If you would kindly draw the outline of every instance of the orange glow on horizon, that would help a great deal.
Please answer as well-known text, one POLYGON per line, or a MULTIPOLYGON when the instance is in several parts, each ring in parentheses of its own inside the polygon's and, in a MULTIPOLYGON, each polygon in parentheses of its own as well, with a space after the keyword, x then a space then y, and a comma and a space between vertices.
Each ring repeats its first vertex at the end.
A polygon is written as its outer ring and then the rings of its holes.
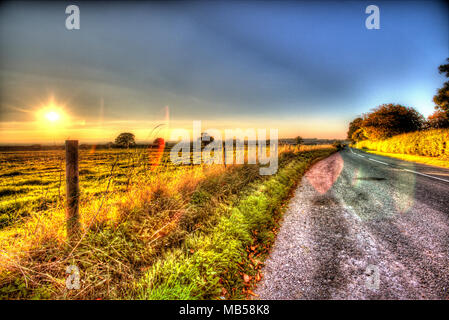
MULTIPOLYGON (((79 140, 83 143, 105 143, 114 141, 115 137, 122 132, 131 132, 135 134, 138 143, 152 142, 155 138, 160 137, 166 141, 170 140, 173 130, 180 129, 185 129, 192 134, 192 119, 171 119, 168 105, 163 110, 159 117, 147 120, 141 119, 109 119, 103 116, 100 121, 96 118, 82 118, 72 115, 67 105, 52 99, 36 105, 34 111, 34 121, 11 122, 0 122, 0 144, 19 143, 23 144, 44 143, 57 143, 62 144, 68 137, 79 140)), ((340 119, 334 119, 332 122, 328 121, 324 127, 321 119, 307 118, 274 119, 256 118, 238 118, 231 117, 218 120, 210 119, 202 120, 202 130, 213 128, 223 132, 223 130, 239 128, 243 130, 250 128, 277 128, 279 132, 279 138, 293 138, 299 135, 305 138, 331 139, 336 138, 345 138, 346 122, 340 119)))

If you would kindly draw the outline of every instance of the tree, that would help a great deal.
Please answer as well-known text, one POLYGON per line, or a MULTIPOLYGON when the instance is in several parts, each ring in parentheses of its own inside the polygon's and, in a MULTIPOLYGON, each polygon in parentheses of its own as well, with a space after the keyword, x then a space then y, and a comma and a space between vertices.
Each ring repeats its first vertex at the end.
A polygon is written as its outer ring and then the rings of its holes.
POLYGON ((354 133, 360 129, 361 129, 362 123, 363 123, 363 119, 360 117, 358 117, 352 121, 349 125, 349 129, 347 133, 347 138, 354 141, 360 141, 353 138, 354 133))
POLYGON ((384 104, 374 109, 371 113, 364 114, 363 119, 362 128, 369 139, 374 140, 380 140, 388 138, 395 135, 419 130, 423 128, 424 121, 424 117, 413 108, 404 106, 397 104, 384 104))
POLYGON ((427 120, 427 124, 429 128, 449 128, 449 118, 448 113, 445 112, 437 109, 433 114, 429 116, 427 120))
MULTIPOLYGON (((439 89, 438 88, 437 95, 434 96, 433 100, 436 105, 435 109, 441 111, 445 113, 448 118, 449 114, 449 81, 446 81, 443 85, 443 87, 439 89)), ((442 65, 439 66, 439 73, 441 74, 445 74, 449 79, 449 63, 448 64, 442 65)), ((449 58, 446 60, 449 62, 449 58)))
POLYGON ((332 145, 333 145, 338 151, 344 149, 345 145, 341 140, 335 140, 332 145))
POLYGON ((369 139, 368 138, 363 128, 359 128, 352 134, 351 139, 353 141, 357 142, 365 140, 369 139))
POLYGON ((135 135, 132 133, 127 132, 123 133, 120 133, 115 140, 115 145, 119 147, 126 148, 124 147, 128 148, 131 146, 135 145, 135 135))
POLYGON ((303 144, 304 141, 302 137, 301 136, 297 136, 295 139, 296 144, 299 145, 303 144))

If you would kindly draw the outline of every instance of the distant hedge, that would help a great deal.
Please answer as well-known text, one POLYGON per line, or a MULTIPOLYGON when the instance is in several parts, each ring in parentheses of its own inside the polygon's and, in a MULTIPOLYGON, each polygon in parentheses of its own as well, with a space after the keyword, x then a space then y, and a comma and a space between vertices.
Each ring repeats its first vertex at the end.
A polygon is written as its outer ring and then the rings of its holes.
POLYGON ((388 139, 379 141, 373 141, 367 140, 356 143, 356 148, 365 148, 372 150, 389 153, 396 153, 437 157, 449 158, 449 129, 432 129, 434 130, 418 131, 394 136, 388 139))

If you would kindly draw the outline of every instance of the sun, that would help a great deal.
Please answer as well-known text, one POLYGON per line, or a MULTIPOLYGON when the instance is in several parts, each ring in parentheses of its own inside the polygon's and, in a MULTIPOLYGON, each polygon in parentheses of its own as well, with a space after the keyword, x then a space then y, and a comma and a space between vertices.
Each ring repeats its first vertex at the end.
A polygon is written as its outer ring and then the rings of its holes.
POLYGON ((43 109, 38 110, 37 115, 39 120, 43 125, 47 124, 57 125, 61 125, 65 122, 67 117, 65 111, 61 108, 60 108, 56 106, 50 105, 42 108, 43 109))
POLYGON ((60 128, 64 126, 68 123, 69 119, 64 107, 62 105, 56 104, 52 98, 49 102, 43 105, 38 109, 36 111, 36 115, 38 123, 43 126, 54 129, 55 128, 60 128))
POLYGON ((49 111, 45 113, 45 118, 51 122, 55 122, 59 120, 60 120, 61 116, 57 111, 49 111))

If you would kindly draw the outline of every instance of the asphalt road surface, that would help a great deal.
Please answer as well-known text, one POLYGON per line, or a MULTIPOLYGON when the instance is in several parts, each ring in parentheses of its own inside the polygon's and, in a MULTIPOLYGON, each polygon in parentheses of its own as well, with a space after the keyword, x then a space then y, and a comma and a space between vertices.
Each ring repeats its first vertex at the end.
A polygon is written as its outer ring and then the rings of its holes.
POLYGON ((365 153, 358 150, 348 148, 316 164, 307 172, 296 192, 283 219, 275 244, 263 270, 264 277, 255 290, 260 299, 449 299, 449 170, 432 167, 365 153))

